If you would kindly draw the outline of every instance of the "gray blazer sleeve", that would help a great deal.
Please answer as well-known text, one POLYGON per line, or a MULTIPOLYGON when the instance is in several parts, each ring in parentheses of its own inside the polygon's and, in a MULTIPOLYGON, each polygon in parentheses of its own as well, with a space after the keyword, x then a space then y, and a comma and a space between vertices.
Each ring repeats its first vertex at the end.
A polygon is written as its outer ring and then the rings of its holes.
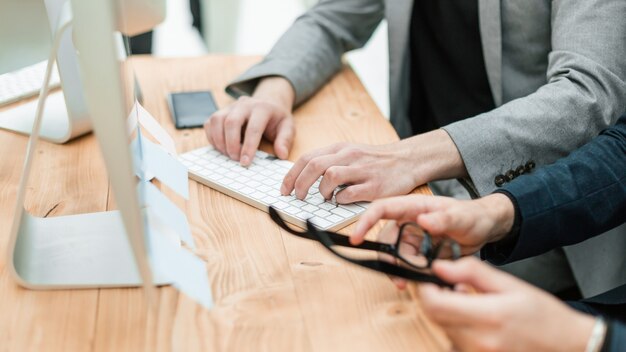
POLYGON ((444 127, 455 143, 463 159, 470 177, 469 182, 480 195, 488 194, 495 189, 495 177, 530 161, 542 166, 551 163, 583 145, 616 120, 626 108, 626 0, 554 0, 552 4, 552 50, 549 56, 547 83, 532 94, 505 104, 492 111, 444 127))
POLYGON ((342 67, 341 57, 347 51, 362 47, 368 40, 384 16, 384 7, 383 0, 322 0, 303 15, 299 17, 287 32, 283 35, 263 61, 249 69, 226 88, 227 92, 235 97, 252 94, 260 78, 268 76, 283 76, 293 85, 296 95, 296 104, 301 103, 313 94, 342 67))

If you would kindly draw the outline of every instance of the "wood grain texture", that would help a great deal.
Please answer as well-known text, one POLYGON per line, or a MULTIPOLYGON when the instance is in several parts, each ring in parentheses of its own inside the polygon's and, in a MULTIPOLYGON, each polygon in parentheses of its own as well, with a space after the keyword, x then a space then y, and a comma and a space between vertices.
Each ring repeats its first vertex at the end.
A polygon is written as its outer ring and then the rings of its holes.
MULTIPOLYGON (((16 286, 6 267, 6 247, 27 138, 0 130, 0 245, 3 249, 0 256, 0 351, 71 351, 308 351, 349 350, 439 351, 449 347, 438 329, 427 321, 420 309, 414 290, 399 292, 384 276, 344 263, 313 242, 293 237, 276 227, 265 213, 190 180, 190 200, 184 201, 165 188, 165 193, 187 213, 198 249, 196 253, 207 262, 215 306, 208 312, 171 287, 159 288, 156 309, 147 308, 141 289, 112 289, 69 291, 29 291, 16 286)), ((106 210, 115 208, 95 138, 89 135, 64 146, 41 143, 27 198, 27 209, 36 215, 50 216, 106 210)), ((297 135, 290 159, 294 160, 304 152, 339 141, 380 144, 398 140, 394 130, 382 116, 354 73, 347 67, 309 101, 295 112, 297 135)), ((206 138, 202 129, 177 131, 171 121, 165 98, 168 92, 211 89, 221 107, 233 101, 222 91, 227 82, 257 61, 258 57, 216 56, 189 59, 156 59, 141 57, 131 60, 128 68, 136 72, 145 98, 144 105, 176 140, 177 150, 183 152, 206 145, 206 138)), ((262 149, 271 152, 271 146, 264 142, 262 149)), ((415 192, 430 194, 424 186, 415 192)))

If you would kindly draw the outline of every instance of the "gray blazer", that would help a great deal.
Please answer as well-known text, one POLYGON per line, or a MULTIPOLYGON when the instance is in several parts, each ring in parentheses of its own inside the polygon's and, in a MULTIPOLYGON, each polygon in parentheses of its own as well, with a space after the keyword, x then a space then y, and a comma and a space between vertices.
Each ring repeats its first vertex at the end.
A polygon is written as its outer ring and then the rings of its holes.
MULTIPOLYGON (((476 196, 488 194, 496 188, 494 178, 531 161, 538 166, 551 163, 584 144, 617 119, 626 109, 626 0, 479 0, 480 29, 487 75, 497 109, 443 127, 454 141, 465 163, 469 176, 464 182, 476 196)), ((251 68, 226 88, 234 96, 252 93, 260 77, 272 75, 283 76, 291 82, 296 92, 296 103, 301 103, 313 94, 342 67, 342 53, 364 45, 383 18, 388 20, 390 73, 390 120, 401 138, 411 136, 410 120, 408 116, 409 84, 409 27, 413 2, 409 0, 322 0, 294 23, 260 64, 251 68)), ((626 269, 624 274, 609 275, 608 283, 596 283, 588 291, 582 283, 584 294, 594 294, 626 282, 626 269)), ((598 250, 606 255, 620 249, 620 254, 626 246, 626 231, 619 245, 604 240, 605 248, 598 250)), ((622 268, 613 262, 606 269, 622 268)), ((582 249, 580 255, 589 256, 588 249, 582 249)))

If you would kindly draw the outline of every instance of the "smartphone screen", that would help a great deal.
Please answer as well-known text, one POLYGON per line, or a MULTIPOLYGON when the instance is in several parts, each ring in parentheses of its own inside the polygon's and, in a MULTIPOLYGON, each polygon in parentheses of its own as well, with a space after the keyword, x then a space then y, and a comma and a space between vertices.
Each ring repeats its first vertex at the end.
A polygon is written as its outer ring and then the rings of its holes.
POLYGON ((168 99, 171 114, 176 128, 179 129, 202 127, 204 123, 212 114, 218 110, 211 91, 198 91, 196 92, 187 92, 173 93, 169 94, 168 99))

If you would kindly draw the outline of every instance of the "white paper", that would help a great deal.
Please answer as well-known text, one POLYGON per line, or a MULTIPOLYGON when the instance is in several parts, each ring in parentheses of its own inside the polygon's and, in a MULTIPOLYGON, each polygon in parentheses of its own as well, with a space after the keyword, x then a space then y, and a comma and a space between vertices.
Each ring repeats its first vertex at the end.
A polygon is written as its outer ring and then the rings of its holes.
POLYGON ((153 184, 148 182, 139 184, 143 188, 142 203, 154 216, 149 217, 149 221, 156 221, 155 225, 167 227, 176 234, 178 238, 187 244, 190 248, 195 249, 195 243, 185 213, 181 210, 172 202, 153 184))
POLYGON ((177 155, 174 141, 170 135, 167 132, 158 122, 140 103, 136 101, 127 120, 127 127, 130 135, 138 126, 138 124, 144 127, 147 132, 171 155, 177 155))
POLYGON ((146 139, 141 137, 141 133, 138 133, 131 143, 131 147, 135 158, 134 164, 136 173, 139 178, 143 180, 147 180, 146 175, 153 175, 161 182, 187 200, 189 196, 188 181, 188 172, 186 167, 175 157, 169 154, 157 145, 146 139))
POLYGON ((190 252, 183 248, 174 246, 166 237, 157 230, 148 226, 150 233, 150 247, 153 260, 153 269, 158 273, 173 283, 173 286, 209 310, 213 306, 212 295, 208 278, 208 273, 206 269, 206 263, 190 252))

